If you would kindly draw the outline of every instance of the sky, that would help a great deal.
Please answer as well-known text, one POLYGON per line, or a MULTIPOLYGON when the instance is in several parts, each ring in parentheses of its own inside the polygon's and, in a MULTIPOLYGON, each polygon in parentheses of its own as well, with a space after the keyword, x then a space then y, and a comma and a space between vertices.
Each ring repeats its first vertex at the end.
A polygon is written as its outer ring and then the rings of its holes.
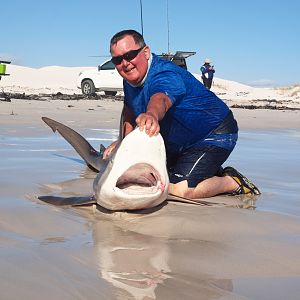
POLYGON ((210 58, 216 70, 215 76, 223 79, 236 81, 254 86, 270 86, 300 84, 300 0, 294 0, 205 0, 98 0, 0 0, 0 60, 10 60, 15 64, 37 68, 54 65, 70 67, 96 66, 108 59, 110 38, 117 32, 124 29, 134 29, 143 33, 146 42, 154 53, 185 51, 195 51, 197 54, 187 59, 188 69, 198 74, 205 58, 210 58))

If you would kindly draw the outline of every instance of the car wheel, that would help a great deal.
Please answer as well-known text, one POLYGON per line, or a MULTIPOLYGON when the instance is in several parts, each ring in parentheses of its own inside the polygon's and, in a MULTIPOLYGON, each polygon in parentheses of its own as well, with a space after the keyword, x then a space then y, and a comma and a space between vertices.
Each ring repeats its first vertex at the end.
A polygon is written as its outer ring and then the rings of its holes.
POLYGON ((82 93, 85 95, 89 95, 87 96, 95 94, 95 88, 94 84, 92 80, 86 79, 88 80, 84 80, 81 85, 82 91, 82 93))
POLYGON ((117 92, 115 91, 105 91, 105 95, 112 96, 116 96, 117 92))

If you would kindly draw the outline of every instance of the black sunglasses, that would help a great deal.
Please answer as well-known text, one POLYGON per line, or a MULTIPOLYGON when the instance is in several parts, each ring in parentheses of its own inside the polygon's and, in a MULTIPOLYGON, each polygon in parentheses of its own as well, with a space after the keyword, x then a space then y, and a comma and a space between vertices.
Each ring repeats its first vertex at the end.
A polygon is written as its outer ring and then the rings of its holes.
POLYGON ((122 63, 123 59, 124 59, 129 62, 130 61, 134 59, 138 54, 145 46, 142 47, 138 49, 129 51, 123 54, 124 55, 116 56, 112 57, 111 60, 114 65, 118 65, 122 63))

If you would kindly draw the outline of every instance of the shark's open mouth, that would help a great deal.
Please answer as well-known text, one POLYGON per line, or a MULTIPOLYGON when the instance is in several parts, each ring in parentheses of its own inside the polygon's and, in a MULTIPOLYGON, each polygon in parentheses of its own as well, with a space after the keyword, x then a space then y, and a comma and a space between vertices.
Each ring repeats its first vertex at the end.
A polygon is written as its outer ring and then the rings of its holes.
POLYGON ((144 163, 139 163, 132 166, 123 173, 117 180, 116 187, 125 192, 129 194, 151 194, 155 193, 160 189, 163 193, 163 186, 161 182, 161 177, 158 171, 152 166, 148 164, 144 163))

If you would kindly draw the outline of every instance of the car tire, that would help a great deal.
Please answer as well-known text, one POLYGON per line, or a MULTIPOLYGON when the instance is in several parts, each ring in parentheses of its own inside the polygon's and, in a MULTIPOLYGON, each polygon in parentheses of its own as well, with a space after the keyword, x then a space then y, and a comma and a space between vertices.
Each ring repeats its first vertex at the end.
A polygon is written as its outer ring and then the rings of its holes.
POLYGON ((105 95, 110 96, 116 96, 117 92, 115 91, 105 91, 105 95))
POLYGON ((83 94, 88 96, 96 94, 95 93, 95 86, 92 80, 88 79, 87 79, 83 81, 81 85, 82 92, 83 94))

